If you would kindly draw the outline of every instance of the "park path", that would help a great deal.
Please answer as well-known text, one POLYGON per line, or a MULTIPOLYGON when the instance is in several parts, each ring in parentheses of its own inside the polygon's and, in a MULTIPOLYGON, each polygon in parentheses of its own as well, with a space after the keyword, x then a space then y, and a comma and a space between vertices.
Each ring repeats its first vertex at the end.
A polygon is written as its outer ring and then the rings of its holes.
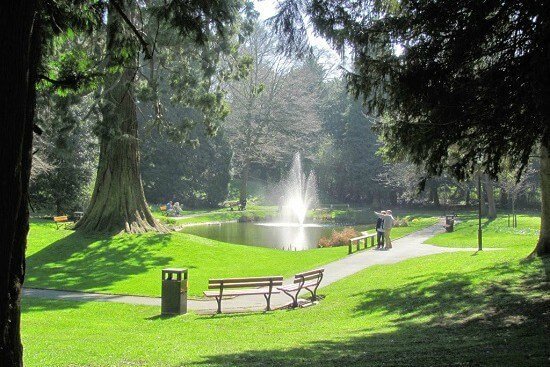
MULTIPOLYGON (((462 251, 476 251, 476 249, 468 248, 447 248, 424 244, 426 240, 435 235, 444 231, 443 226, 439 223, 393 241, 393 248, 388 251, 378 251, 372 248, 358 252, 323 266, 325 270, 323 281, 319 288, 325 287, 337 281, 352 275, 364 269, 374 265, 391 264, 412 258, 442 253, 462 251)), ((156 306, 160 307, 161 299, 156 297, 133 296, 127 295, 116 295, 43 289, 25 288, 22 293, 24 298, 31 297, 77 301, 93 301, 122 303, 138 305, 156 306)), ((222 300, 222 308, 224 313, 259 311, 265 309, 265 299, 261 296, 241 296, 222 300)), ((188 309, 200 313, 215 313, 217 306, 215 300, 211 299, 199 300, 188 300, 188 309)), ((273 294, 271 302, 273 309, 284 307, 289 304, 290 298, 283 294, 273 294)), ((292 282, 293 278, 285 279, 285 283, 292 282)))

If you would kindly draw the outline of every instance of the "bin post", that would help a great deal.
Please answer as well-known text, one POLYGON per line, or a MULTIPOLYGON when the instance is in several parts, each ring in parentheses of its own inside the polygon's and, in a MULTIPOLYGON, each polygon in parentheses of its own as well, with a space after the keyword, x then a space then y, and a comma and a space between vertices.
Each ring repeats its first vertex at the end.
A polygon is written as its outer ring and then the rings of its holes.
POLYGON ((187 313, 187 303, 188 281, 188 269, 180 268, 167 268, 162 270, 162 283, 161 306, 161 315, 178 315, 187 313))

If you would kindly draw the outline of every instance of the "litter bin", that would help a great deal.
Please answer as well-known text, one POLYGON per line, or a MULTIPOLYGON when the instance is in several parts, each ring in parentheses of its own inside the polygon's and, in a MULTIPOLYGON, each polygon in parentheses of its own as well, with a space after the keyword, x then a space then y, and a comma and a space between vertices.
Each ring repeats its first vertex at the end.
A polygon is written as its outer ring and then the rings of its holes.
POLYGON ((172 268, 162 269, 162 283, 161 314, 166 315, 183 314, 187 313, 187 302, 188 280, 188 269, 172 268))

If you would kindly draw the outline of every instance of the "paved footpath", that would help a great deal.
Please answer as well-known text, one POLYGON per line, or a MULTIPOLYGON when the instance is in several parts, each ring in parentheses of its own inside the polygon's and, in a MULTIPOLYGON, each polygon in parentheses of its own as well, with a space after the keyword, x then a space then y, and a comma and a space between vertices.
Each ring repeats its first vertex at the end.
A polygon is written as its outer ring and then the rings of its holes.
MULTIPOLYGON (((329 263, 322 267, 325 269, 323 281, 319 288, 323 288, 337 281, 347 277, 373 265, 396 263, 407 259, 441 253, 461 251, 477 251, 472 248, 449 248, 423 244, 427 239, 444 231, 442 224, 436 224, 393 241, 393 248, 388 251, 378 251, 373 249, 365 250, 349 255, 342 259, 329 263)), ((160 307, 161 298, 123 295, 116 295, 80 292, 25 288, 23 292, 23 297, 32 297, 76 301, 91 301, 124 303, 138 305, 156 306, 160 307)), ((224 313, 258 311, 265 309, 265 299, 261 296, 241 296, 222 300, 222 309, 224 313)), ((217 306, 214 299, 206 300, 188 300, 188 309, 200 313, 215 313, 217 306)), ((282 293, 273 295, 271 302, 273 309, 284 307, 289 304, 290 298, 282 293)), ((285 283, 292 282, 293 278, 285 279, 285 283)))

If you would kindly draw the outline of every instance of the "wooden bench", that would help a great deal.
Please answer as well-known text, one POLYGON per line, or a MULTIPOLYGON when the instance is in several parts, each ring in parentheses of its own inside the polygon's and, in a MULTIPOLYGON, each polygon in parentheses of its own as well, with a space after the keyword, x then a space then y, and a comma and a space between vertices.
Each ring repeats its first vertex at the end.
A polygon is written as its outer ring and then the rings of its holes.
POLYGON ((271 309, 270 305, 271 295, 279 292, 275 287, 283 285, 283 276, 267 276, 265 277, 231 278, 219 279, 210 279, 209 282, 208 289, 215 289, 218 291, 204 291, 204 295, 207 297, 215 297, 218 306, 217 313, 221 313, 221 303, 224 296, 260 295, 263 295, 267 303, 266 311, 270 311, 271 309))
POLYGON ((312 297, 312 301, 315 301, 317 298, 317 290, 323 278, 324 269, 317 269, 311 271, 300 273, 295 275, 294 280, 292 284, 282 286, 277 288, 279 290, 283 292, 291 298, 293 302, 291 307, 298 307, 298 297, 301 291, 304 289, 310 292, 312 297))
POLYGON ((160 207, 160 211, 165 212, 167 211, 167 206, 165 205, 161 205, 160 207))
POLYGON ((376 233, 374 233, 370 234, 366 232, 362 232, 364 233, 360 236, 352 238, 349 240, 348 249, 348 254, 351 254, 353 250, 352 249, 354 241, 356 244, 357 251, 361 250, 360 249, 360 241, 364 239, 364 247, 366 250, 367 246, 367 239, 370 238, 371 240, 371 246, 374 246, 374 242, 376 235, 376 233))
POLYGON ((65 216, 54 216, 53 219, 56 224, 56 228, 59 229, 59 227, 61 224, 65 224, 69 221, 68 216, 64 215, 65 216))

